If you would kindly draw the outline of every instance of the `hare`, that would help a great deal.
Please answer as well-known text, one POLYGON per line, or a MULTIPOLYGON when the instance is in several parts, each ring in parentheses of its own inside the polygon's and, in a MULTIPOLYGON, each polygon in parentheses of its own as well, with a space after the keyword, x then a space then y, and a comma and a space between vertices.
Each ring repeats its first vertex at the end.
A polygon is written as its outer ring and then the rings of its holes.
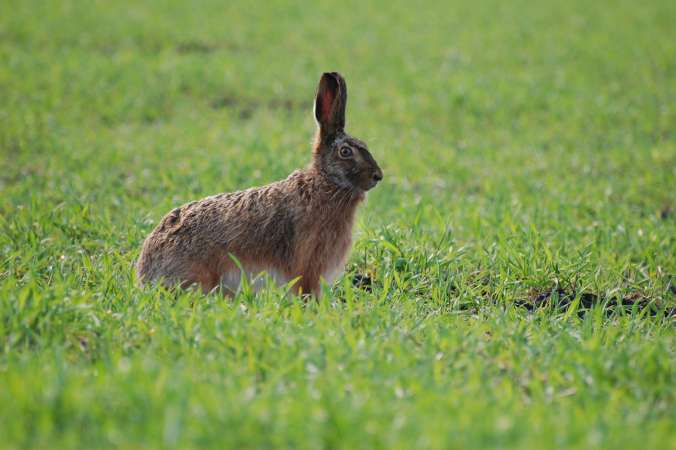
POLYGON ((284 180, 238 192, 217 194, 176 208, 167 214, 145 240, 137 265, 137 273, 141 284, 161 280, 165 285, 198 286, 206 293, 219 288, 229 295, 238 289, 242 274, 241 267, 256 289, 260 287, 259 274, 266 273, 280 286, 297 279, 292 289, 299 294, 318 294, 322 277, 330 283, 343 268, 350 248, 355 211, 367 192, 383 179, 383 172, 363 142, 344 132, 347 94, 346 84, 340 73, 323 73, 319 82, 314 107, 314 115, 318 125, 310 164, 304 169, 294 171, 284 180))

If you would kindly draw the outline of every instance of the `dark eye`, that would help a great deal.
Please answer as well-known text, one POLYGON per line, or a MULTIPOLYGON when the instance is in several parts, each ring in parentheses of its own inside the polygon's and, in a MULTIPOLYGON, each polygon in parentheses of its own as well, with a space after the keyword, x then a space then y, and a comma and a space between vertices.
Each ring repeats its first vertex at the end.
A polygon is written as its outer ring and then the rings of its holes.
POLYGON ((339 156, 342 158, 349 158, 352 156, 353 152, 351 148, 349 147, 341 147, 339 151, 339 156))

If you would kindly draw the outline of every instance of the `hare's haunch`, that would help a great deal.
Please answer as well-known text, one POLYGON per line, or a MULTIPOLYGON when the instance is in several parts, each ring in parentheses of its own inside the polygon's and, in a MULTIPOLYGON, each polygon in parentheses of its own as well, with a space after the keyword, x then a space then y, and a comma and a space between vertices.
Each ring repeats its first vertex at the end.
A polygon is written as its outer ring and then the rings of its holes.
POLYGON ((239 192, 219 194, 178 207, 165 216, 145 241, 137 265, 139 280, 143 283, 159 280, 168 285, 180 284, 185 287, 198 283, 205 292, 221 286, 226 293, 236 291, 242 276, 236 259, 251 280, 259 280, 258 274, 267 273, 280 285, 300 277, 295 286, 295 291, 317 294, 322 277, 330 282, 342 270, 351 245, 352 227, 356 208, 367 192, 382 179, 382 171, 363 142, 344 132, 347 89, 343 78, 336 72, 323 74, 319 82, 314 109, 318 128, 314 145, 312 161, 307 168, 295 171, 284 180, 239 192))

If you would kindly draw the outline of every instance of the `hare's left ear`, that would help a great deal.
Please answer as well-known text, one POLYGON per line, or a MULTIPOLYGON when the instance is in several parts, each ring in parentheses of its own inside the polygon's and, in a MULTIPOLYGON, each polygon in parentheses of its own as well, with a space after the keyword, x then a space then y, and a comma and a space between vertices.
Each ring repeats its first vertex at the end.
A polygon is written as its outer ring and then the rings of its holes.
POLYGON ((345 113, 347 97, 347 90, 345 81, 341 75, 336 72, 332 72, 323 74, 320 80, 317 92, 314 109, 315 117, 319 127, 322 140, 334 135, 338 132, 343 130, 345 126, 345 113))

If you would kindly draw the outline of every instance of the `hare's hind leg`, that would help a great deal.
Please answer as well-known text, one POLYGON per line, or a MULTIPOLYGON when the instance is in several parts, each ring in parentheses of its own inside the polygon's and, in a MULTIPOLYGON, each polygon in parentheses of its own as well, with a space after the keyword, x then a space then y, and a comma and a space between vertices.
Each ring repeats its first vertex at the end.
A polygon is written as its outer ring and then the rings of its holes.
POLYGON ((198 285, 205 294, 210 292, 219 285, 219 276, 217 272, 202 263, 192 263, 184 274, 180 277, 181 281, 181 288, 187 288, 193 285, 198 285))

